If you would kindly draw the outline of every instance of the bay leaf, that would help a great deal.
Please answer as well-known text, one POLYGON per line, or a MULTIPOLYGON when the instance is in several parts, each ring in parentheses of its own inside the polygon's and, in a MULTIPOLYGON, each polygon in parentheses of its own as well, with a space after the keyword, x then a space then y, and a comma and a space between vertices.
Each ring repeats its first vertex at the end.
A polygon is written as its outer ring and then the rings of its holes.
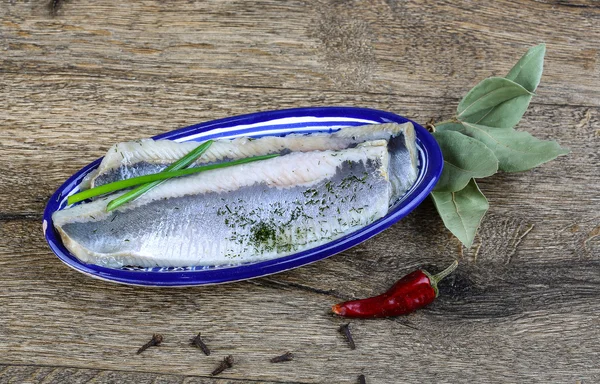
POLYGON ((432 192, 431 195, 437 210, 447 228, 467 247, 471 246, 478 228, 482 219, 489 207, 488 201, 477 186, 476 181, 472 179, 462 190, 455 192, 432 192))
POLYGON ((466 135, 466 131, 462 123, 444 123, 439 125, 435 125, 435 131, 438 132, 455 131, 460 132, 466 135))
POLYGON ((512 128, 518 123, 525 112, 533 95, 533 94, 522 86, 508 79, 499 77, 491 77, 482 81, 470 90, 467 94, 461 101, 457 109, 457 117, 460 121, 484 125, 501 128, 512 128))
POLYGON ((517 131, 511 128, 497 128, 464 122, 461 124, 444 124, 435 128, 439 131, 457 131, 474 138, 482 142, 492 150, 499 162, 499 169, 506 172, 516 172, 528 170, 548 161, 552 160, 559 156, 568 154, 569 150, 560 147, 558 143, 554 141, 539 140, 527 132, 523 131, 517 131))
POLYGON ((481 178, 493 175, 498 169, 498 161, 492 151, 483 143, 475 139, 455 131, 434 132, 433 135, 438 143, 442 151, 444 162, 443 171, 434 191, 453 192, 458 191, 464 188, 472 178, 481 178))
POLYGON ((521 85, 530 92, 534 92, 538 85, 542 76, 544 59, 546 48, 545 44, 540 44, 529 49, 509 72, 506 78, 515 82, 521 85))

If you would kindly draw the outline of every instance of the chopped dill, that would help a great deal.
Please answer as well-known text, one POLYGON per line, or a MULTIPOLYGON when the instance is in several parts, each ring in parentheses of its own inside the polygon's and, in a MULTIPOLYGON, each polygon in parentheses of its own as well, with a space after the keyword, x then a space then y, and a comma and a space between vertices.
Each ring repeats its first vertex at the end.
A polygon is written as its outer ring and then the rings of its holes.
POLYGON ((276 229, 274 225, 269 223, 261 222, 251 228, 251 239, 255 244, 259 244, 268 245, 271 241, 275 241, 276 237, 276 229))

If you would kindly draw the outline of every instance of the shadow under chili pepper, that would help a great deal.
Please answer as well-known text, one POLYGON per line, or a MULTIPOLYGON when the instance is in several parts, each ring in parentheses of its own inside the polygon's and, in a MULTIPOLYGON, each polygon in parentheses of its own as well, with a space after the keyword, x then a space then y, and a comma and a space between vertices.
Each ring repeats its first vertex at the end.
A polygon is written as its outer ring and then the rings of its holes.
MULTIPOLYGON (((471 292, 475 290, 476 283, 469 277, 472 273, 462 268, 458 268, 453 273, 438 283, 439 296, 436 302, 442 302, 444 298, 449 299, 459 299, 465 297, 471 292)), ((438 266, 431 264, 425 264, 420 266, 420 269, 437 271, 441 270, 438 266)))

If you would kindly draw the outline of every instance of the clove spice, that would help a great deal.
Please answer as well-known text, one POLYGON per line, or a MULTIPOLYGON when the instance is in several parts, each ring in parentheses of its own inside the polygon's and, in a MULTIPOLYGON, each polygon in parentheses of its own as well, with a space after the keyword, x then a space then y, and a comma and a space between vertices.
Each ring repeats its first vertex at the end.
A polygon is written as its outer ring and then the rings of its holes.
POLYGON ((366 380, 364 375, 362 374, 360 375, 359 375, 358 379, 358 383, 361 384, 366 384, 366 380))
POLYGON ((221 373, 225 370, 232 367, 234 360, 232 356, 233 355, 228 355, 220 364, 210 375, 215 376, 221 373))
POLYGON ((343 334, 347 340, 351 350, 357 349, 356 348, 355 343, 351 334, 349 326, 350 326, 350 323, 348 323, 343 325, 339 327, 339 332, 343 334))
POLYGON ((207 356, 209 356, 211 352, 210 353, 210 349, 207 346, 203 341, 201 337, 201 333, 198 333, 198 335, 190 340, 191 345, 202 350, 203 353, 207 356))
POLYGON ((49 3, 50 13, 52 16, 56 16, 58 11, 62 5, 62 0, 53 0, 49 3))
POLYGON ((285 354, 275 357, 270 360, 272 364, 273 363, 276 363, 285 362, 293 360, 294 356, 291 352, 286 352, 285 354))
POLYGON ((136 354, 140 354, 146 350, 147 349, 153 346, 157 346, 161 344, 163 340, 163 336, 160 334, 155 334, 151 337, 153 338, 141 347, 138 350, 136 354))

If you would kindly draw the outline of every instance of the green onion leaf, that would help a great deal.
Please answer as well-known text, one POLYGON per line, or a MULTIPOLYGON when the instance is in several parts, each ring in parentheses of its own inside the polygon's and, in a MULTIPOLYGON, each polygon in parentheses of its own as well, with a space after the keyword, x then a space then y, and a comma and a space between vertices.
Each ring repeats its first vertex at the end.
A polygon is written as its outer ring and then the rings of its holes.
POLYGON ((222 168, 278 157, 279 154, 258 156, 236 160, 229 162, 208 165, 174 171, 166 171, 132 178, 110 183, 71 195, 68 199, 68 204, 72 204, 94 197, 117 191, 138 185, 145 184, 177 177, 189 175, 211 170, 222 168))
MULTIPOLYGON (((157 181, 142 185, 109 202, 106 209, 108 212, 126 203, 135 199, 161 183, 163 181, 157 181)), ((200 145, 196 148, 180 159, 166 168, 163 172, 179 170, 187 167, 195 161, 211 146, 213 142, 212 140, 208 140, 200 145)))

